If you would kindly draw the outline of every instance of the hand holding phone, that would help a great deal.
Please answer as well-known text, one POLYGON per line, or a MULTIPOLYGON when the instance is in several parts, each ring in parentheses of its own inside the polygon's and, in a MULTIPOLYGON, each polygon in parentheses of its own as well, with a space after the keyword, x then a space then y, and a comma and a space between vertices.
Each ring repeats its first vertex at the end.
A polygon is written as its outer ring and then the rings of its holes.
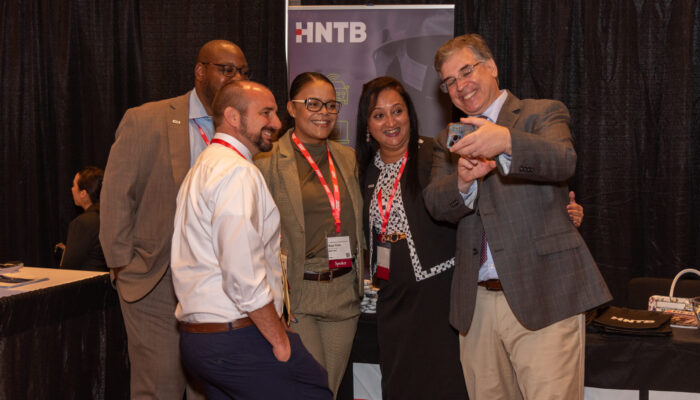
POLYGON ((450 123, 448 126, 448 133, 447 137, 446 146, 449 149, 461 139, 465 136, 475 131, 477 127, 473 125, 460 123, 450 123))

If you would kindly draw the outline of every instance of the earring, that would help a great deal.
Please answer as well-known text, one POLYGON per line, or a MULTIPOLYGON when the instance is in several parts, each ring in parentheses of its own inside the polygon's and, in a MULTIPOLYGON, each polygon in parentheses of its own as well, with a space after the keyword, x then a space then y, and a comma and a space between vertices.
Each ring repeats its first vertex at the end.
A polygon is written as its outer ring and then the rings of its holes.
POLYGON ((366 142, 369 143, 371 139, 370 133, 368 129, 366 133, 366 142))

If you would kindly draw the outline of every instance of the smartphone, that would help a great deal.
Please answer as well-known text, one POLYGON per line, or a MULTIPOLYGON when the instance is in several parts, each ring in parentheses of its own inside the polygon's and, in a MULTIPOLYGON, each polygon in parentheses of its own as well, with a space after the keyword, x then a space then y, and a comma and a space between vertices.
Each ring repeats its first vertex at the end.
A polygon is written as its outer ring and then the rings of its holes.
POLYGON ((448 126, 448 132, 446 145, 448 149, 458 142, 463 137, 473 132, 476 128, 475 126, 467 124, 457 123, 450 123, 448 126))

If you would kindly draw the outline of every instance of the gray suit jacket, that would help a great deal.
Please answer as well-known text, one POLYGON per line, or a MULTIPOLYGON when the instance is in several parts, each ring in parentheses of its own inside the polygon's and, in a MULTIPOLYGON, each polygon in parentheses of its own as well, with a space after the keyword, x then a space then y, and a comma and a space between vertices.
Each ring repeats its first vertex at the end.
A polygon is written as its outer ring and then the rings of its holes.
POLYGON ((116 132, 115 141, 111 148, 105 172, 101 196, 101 215, 100 238, 107 263, 110 268, 126 266, 119 274, 117 289, 124 300, 131 302, 141 299, 157 284, 169 266, 171 243, 178 190, 190 166, 189 131, 189 93, 178 97, 149 103, 127 110, 116 132))
MULTIPOLYGON (((305 227, 302 197, 294 151, 294 145, 291 139, 291 135, 287 133, 274 143, 273 148, 270 152, 261 153, 256 156, 255 162, 261 171, 274 198, 280 213, 282 234, 281 243, 281 250, 287 254, 288 279, 290 287, 290 298, 292 311, 296 311, 300 300, 299 291, 295 289, 302 287, 305 257, 305 227)), ((348 189, 355 217, 357 248, 356 267, 357 271, 355 283, 357 291, 358 304, 363 294, 363 280, 364 260, 362 251, 365 246, 362 219, 362 197, 358 182, 356 160, 354 151, 348 147, 330 140, 328 145, 339 174, 348 189)))
POLYGON ((468 331, 473 315, 477 287, 482 229, 486 232, 496 268, 509 304, 516 317, 527 329, 536 330, 609 301, 611 296, 585 243, 567 215, 568 191, 566 181, 575 173, 576 157, 569 128, 569 112, 561 102, 549 100, 520 100, 508 91, 508 97, 499 115, 497 123, 510 129, 512 141, 512 159, 509 175, 500 170, 492 172, 479 182, 477 199, 472 210, 466 206, 457 188, 456 158, 445 149, 447 130, 443 130, 437 138, 439 150, 435 152, 431 182, 424 192, 426 207, 435 218, 458 223, 456 262, 451 293, 450 322, 461 332, 468 331))

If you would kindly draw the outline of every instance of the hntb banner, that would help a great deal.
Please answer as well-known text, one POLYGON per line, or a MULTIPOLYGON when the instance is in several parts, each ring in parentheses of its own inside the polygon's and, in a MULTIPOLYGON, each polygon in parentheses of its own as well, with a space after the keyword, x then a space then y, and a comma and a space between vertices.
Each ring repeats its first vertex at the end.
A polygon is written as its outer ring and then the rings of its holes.
POLYGON ((434 136, 449 122, 451 115, 451 105, 448 97, 439 91, 439 77, 433 67, 433 57, 439 46, 453 36, 454 26, 454 5, 427 5, 423 6, 311 6, 288 7, 287 41, 289 84, 300 73, 308 71, 320 72, 328 76, 335 86, 338 100, 343 103, 336 127, 339 134, 339 141, 353 146, 355 142, 355 127, 357 107, 363 84, 375 77, 389 75, 401 81, 410 95, 417 110, 421 135, 434 136))

